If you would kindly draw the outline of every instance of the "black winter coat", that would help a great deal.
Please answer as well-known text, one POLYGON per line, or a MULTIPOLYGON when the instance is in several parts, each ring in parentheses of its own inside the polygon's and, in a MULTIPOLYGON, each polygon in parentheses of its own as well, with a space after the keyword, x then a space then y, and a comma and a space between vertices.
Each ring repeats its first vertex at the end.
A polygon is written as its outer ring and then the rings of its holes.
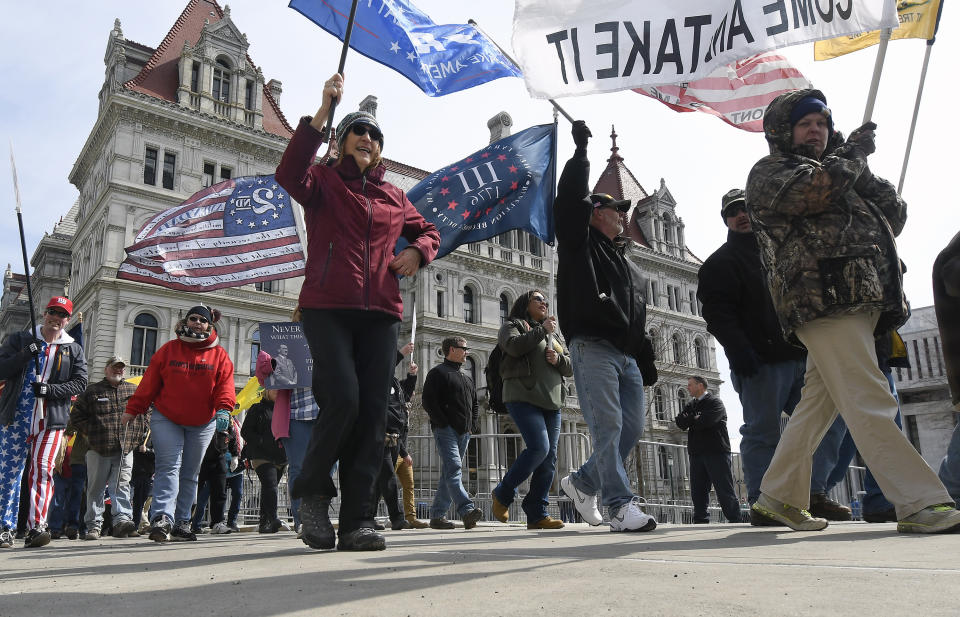
POLYGON ((287 464, 287 459, 285 451, 273 434, 271 426, 274 404, 266 400, 262 400, 249 408, 241 428, 241 436, 246 442, 243 455, 250 460, 262 459, 278 465, 287 464))
POLYGON ((423 408, 427 411, 432 429, 451 426, 459 435, 479 428, 479 408, 475 385, 470 376, 461 371, 461 364, 445 359, 442 364, 436 366, 429 371, 424 383, 422 395, 423 408))
POLYGON ((402 381, 394 376, 388 401, 386 431, 387 433, 399 435, 399 454, 401 458, 407 456, 406 444, 409 427, 409 418, 408 403, 417 383, 417 376, 408 374, 402 381))
POLYGON ((693 399, 686 404, 681 413, 677 415, 675 422, 680 429, 689 431, 688 436, 688 454, 695 455, 717 453, 730 453, 731 449, 727 429, 725 408, 722 401, 716 396, 709 392, 701 399, 693 399))
POLYGON ((768 289, 766 277, 762 268, 758 244, 754 234, 729 231, 727 241, 708 257, 699 270, 697 297, 703 306, 702 312, 709 332, 721 343, 732 366, 742 350, 747 347, 752 348, 764 363, 803 359, 806 354, 803 350, 786 342, 768 289))

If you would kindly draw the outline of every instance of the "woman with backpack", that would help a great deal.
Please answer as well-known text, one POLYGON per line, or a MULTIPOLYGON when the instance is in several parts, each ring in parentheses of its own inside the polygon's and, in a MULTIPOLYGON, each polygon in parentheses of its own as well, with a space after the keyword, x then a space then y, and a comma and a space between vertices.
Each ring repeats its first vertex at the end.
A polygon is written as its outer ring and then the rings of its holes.
POLYGON ((514 304, 507 320, 499 330, 498 343, 503 353, 499 371, 503 381, 502 398, 511 417, 522 435, 526 448, 522 451, 492 494, 494 517, 503 522, 508 522, 508 510, 516 495, 518 486, 529 477, 531 486, 521 505, 526 515, 528 529, 560 529, 564 523, 547 515, 548 496, 555 474, 563 397, 563 378, 573 374, 568 352, 558 340, 556 318, 548 313, 548 303, 542 291, 532 290, 521 295, 514 304))

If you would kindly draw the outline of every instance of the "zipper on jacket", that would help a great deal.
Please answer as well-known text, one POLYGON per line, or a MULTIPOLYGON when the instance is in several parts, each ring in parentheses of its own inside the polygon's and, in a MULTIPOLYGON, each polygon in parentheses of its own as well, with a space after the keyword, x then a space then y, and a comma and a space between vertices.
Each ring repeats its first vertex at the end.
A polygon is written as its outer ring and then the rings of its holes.
POLYGON ((328 272, 330 261, 332 258, 333 245, 333 241, 330 241, 328 248, 328 252, 326 260, 324 266, 319 284, 319 286, 322 286, 325 280, 326 276, 328 272))
POLYGON ((367 227, 366 240, 364 248, 364 280, 363 287, 364 309, 370 309, 370 281, 371 277, 370 266, 370 246, 372 231, 372 221, 373 215, 372 204, 366 193, 367 178, 365 174, 361 176, 362 182, 362 192, 366 204, 367 212, 367 227))

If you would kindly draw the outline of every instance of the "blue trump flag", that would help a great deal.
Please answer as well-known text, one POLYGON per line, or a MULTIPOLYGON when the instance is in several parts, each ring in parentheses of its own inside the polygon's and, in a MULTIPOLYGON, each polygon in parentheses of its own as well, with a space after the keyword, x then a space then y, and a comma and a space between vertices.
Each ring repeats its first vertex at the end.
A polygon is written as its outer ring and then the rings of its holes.
MULTIPOLYGON (((428 16, 407 0, 364 0, 358 4, 350 47, 362 54, 401 73, 430 96, 439 96, 467 89, 498 78, 510 76, 521 77, 521 73, 487 38, 471 25, 461 24, 438 25, 428 16)), ((292 0, 288 5, 331 34, 343 41, 352 0, 292 0)))
MULTIPOLYGON (((407 196, 424 218, 436 226, 441 236, 438 259, 462 244, 481 241, 513 229, 529 231, 550 245, 554 240, 553 202, 555 195, 555 156, 556 124, 535 126, 500 140, 430 175, 407 192, 407 196)), ((407 243, 402 237, 397 249, 401 250, 407 243)))

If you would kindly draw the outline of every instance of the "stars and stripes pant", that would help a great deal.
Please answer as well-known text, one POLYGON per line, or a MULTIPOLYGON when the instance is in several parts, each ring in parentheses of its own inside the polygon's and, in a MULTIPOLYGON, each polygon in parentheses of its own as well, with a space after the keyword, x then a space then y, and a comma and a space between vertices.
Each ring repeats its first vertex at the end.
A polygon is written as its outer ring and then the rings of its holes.
POLYGON ((22 480, 26 481, 29 491, 29 517, 27 521, 27 529, 45 527, 48 513, 53 500, 54 488, 53 484, 54 462, 62 440, 64 431, 60 429, 53 430, 43 429, 36 435, 30 435, 32 410, 18 410, 15 421, 7 426, 0 426, 0 525, 5 529, 14 529, 17 525, 22 480), (31 463, 29 471, 24 479, 23 473, 28 456, 31 463))

